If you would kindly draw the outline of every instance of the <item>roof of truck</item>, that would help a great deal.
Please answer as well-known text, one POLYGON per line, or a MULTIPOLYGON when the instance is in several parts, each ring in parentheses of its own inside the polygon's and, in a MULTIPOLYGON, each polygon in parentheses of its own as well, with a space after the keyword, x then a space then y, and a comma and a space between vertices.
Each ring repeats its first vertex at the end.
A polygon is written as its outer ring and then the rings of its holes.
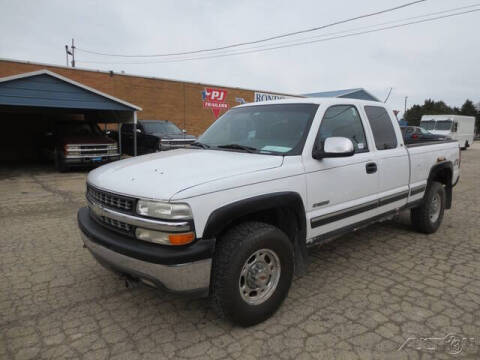
POLYGON ((309 98, 292 98, 277 100, 272 100, 259 102, 247 103, 235 107, 241 107, 261 105, 286 104, 321 104, 325 105, 342 104, 368 105, 375 106, 384 106, 386 105, 377 101, 361 100, 348 98, 326 97, 318 98, 320 97, 311 97, 309 98))

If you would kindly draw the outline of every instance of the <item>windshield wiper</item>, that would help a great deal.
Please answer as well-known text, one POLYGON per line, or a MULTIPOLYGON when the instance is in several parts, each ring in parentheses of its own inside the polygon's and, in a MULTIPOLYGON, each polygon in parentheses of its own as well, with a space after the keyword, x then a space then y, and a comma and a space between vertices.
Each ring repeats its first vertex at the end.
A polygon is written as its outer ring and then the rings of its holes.
POLYGON ((217 148, 233 149, 237 149, 246 151, 251 153, 254 152, 258 151, 258 149, 254 147, 247 146, 239 144, 226 144, 224 145, 218 145, 217 148))
POLYGON ((196 141, 192 143, 191 142, 190 146, 194 146, 199 147, 205 149, 211 148, 210 147, 210 146, 206 144, 196 141))

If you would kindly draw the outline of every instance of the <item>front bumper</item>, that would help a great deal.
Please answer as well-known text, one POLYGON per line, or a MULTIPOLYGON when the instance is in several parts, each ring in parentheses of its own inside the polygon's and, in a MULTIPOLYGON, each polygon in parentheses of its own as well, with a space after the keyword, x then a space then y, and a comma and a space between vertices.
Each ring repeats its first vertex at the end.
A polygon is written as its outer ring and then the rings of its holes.
POLYGON ((188 141, 168 142, 160 142, 159 149, 161 151, 165 151, 177 149, 185 148, 192 144, 196 140, 188 140, 188 141))
POLYGON ((129 275, 148 284, 174 292, 180 292, 208 294, 214 240, 198 240, 190 245, 176 248, 168 246, 147 243, 109 230, 95 222, 90 216, 88 208, 81 208, 78 213, 78 222, 84 244, 98 262, 105 267, 118 273, 129 275))
POLYGON ((86 155, 80 156, 65 156, 64 159, 65 164, 72 166, 79 166, 101 164, 105 164, 114 161, 120 160, 120 154, 116 154, 114 155, 105 155, 89 156, 91 155, 85 156, 86 155))

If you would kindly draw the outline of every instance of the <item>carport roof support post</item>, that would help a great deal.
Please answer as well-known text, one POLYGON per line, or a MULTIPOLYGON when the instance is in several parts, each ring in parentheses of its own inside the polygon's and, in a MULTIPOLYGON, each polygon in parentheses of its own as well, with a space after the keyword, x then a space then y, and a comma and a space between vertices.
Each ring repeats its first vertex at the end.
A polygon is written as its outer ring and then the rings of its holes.
POLYGON ((133 143, 134 152, 134 156, 137 156, 137 115, 135 110, 133 113, 133 124, 134 122, 133 129, 133 139, 134 145, 133 143))

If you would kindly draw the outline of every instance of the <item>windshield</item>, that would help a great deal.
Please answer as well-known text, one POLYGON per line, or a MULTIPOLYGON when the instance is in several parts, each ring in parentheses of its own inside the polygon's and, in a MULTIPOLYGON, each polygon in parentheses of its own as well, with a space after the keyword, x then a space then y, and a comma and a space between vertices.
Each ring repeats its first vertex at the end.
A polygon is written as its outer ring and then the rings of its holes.
POLYGON ((421 128, 419 128, 421 133, 425 135, 427 135, 431 134, 431 133, 423 128, 419 127, 421 128))
POLYGON ((283 154, 292 153, 299 154, 303 148, 305 139, 318 106, 314 104, 278 104, 274 105, 263 105, 235 108, 227 112, 208 128, 198 141, 211 147, 215 147, 234 144, 249 148, 255 151, 267 153, 278 153, 283 154))
POLYGON ((147 134, 152 134, 156 133, 165 134, 182 134, 182 131, 174 124, 170 122, 164 121, 143 121, 142 124, 147 134))
POLYGON ((427 130, 433 130, 435 127, 435 120, 423 120, 425 121, 421 121, 420 126, 423 128, 427 130))
POLYGON ((437 121, 435 128, 435 130, 450 130, 452 126, 452 122, 451 120, 448 120, 444 121, 437 121))
POLYGON ((58 133, 64 136, 82 136, 94 134, 98 135, 102 134, 101 130, 99 129, 97 125, 92 123, 86 122, 61 122, 56 124, 56 126, 58 133))

